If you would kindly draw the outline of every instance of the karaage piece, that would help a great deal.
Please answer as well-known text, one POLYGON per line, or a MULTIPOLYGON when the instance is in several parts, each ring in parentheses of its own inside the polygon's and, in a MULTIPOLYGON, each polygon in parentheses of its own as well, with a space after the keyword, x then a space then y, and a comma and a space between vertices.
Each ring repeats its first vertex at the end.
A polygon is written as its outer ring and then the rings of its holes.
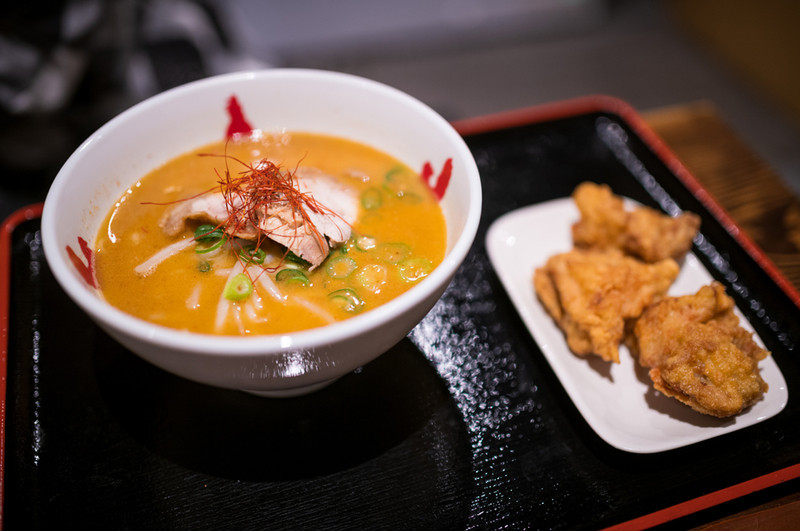
POLYGON ((768 388, 759 372, 758 363, 770 353, 758 346, 750 334, 740 326, 738 317, 733 313, 734 301, 725 292, 721 284, 714 282, 703 287, 695 294, 663 299, 646 309, 634 326, 631 346, 641 365, 650 368, 649 375, 656 389, 702 413, 723 418, 737 414, 760 399, 768 388))
POLYGON ((638 317, 647 305, 664 296, 679 272, 679 266, 674 260, 668 259, 652 264, 648 264, 628 256, 617 250, 599 251, 574 249, 569 252, 550 257, 545 265, 534 272, 534 286, 537 294, 548 312, 565 334, 569 347, 574 353, 582 356, 595 354, 607 361, 619 363, 619 346, 624 336, 626 320, 638 317))
POLYGON ((615 248, 648 262, 655 262, 668 258, 679 260, 687 253, 700 226, 700 217, 693 213, 685 212, 673 218, 648 207, 640 206, 629 211, 625 210, 622 198, 613 194, 608 186, 584 181, 574 191, 572 197, 581 214, 581 219, 572 226, 572 233, 574 244, 579 247, 600 249, 615 248))

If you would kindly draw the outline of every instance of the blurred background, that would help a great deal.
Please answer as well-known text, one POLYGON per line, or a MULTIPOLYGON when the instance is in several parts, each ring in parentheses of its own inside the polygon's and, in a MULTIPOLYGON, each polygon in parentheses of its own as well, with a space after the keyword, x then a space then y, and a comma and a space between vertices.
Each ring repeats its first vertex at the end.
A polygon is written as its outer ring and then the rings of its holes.
POLYGON ((108 119, 150 95, 201 77, 244 69, 279 67, 313 67, 353 73, 390 84, 415 96, 453 120, 599 93, 620 97, 641 111, 700 100, 711 102, 719 113, 752 148, 770 163, 790 188, 800 195, 800 5, 790 0, 471 0, 298 0, 290 2, 247 0, 31 0, 6 4, 0 19, 0 213, 2 219, 21 206, 42 200, 59 167, 81 142, 108 119))

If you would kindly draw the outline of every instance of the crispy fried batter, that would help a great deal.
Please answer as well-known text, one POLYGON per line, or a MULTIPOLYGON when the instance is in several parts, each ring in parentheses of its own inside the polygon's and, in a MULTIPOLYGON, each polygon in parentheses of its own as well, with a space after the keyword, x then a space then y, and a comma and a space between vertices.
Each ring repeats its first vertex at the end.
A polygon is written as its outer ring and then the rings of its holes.
POLYGON ((739 318, 733 313, 734 301, 725 294, 722 284, 714 282, 710 285, 702 287, 696 294, 664 299, 648 308, 635 325, 631 345, 642 366, 651 368, 649 374, 656 389, 702 413, 723 418, 737 414, 760 399, 768 387, 759 374, 758 362, 770 354, 754 342, 751 334, 739 326, 739 318))
POLYGON ((667 258, 679 260, 687 253, 699 228, 700 218, 694 213, 686 212, 674 218, 647 207, 640 207, 626 212, 622 198, 613 194, 608 185, 600 185, 590 182, 584 182, 574 189, 573 198, 581 214, 581 219, 572 226, 573 241, 577 247, 602 249, 615 248, 648 262, 654 262, 667 258))
POLYGON ((534 275, 534 287, 545 308, 564 332, 570 349, 578 355, 598 354, 604 360, 619 363, 619 345, 624 335, 626 320, 638 317, 646 306, 664 295, 678 274, 679 266, 673 259, 666 259, 650 265, 627 256, 618 250, 597 251, 575 249, 569 252, 552 256, 543 267, 538 268, 534 275))

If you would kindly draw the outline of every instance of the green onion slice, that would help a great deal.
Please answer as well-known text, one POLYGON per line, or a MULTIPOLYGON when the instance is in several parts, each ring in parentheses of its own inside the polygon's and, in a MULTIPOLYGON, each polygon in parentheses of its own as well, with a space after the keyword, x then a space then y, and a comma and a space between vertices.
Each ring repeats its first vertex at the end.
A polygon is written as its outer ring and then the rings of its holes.
POLYGON ((225 237, 221 238, 211 245, 207 247, 196 247, 194 251, 198 254, 203 254, 211 252, 216 250, 220 248, 225 242, 225 237))
POLYGON ((239 250, 239 256, 246 262, 259 264, 263 264, 266 257, 266 252, 261 248, 251 244, 243 247, 239 250))
POLYGON ((328 295, 329 299, 339 308, 349 313, 356 313, 362 310, 364 306, 363 300, 358 296, 354 290, 348 288, 345 288, 334 291, 328 295))
POLYGON ((364 209, 369 210, 373 210, 377 209, 381 207, 383 202, 383 197, 381 192, 379 188, 372 187, 364 191, 361 196, 361 203, 364 209))
POLYGON ((305 285, 309 284, 309 280, 306 274, 302 270, 291 268, 286 268, 279 270, 275 277, 276 281, 291 284, 298 284, 305 285))
POLYGON ((224 291, 224 296, 228 299, 234 301, 241 301, 247 299, 252 293, 254 288, 252 282, 248 276, 243 273, 239 273, 232 278, 226 285, 224 291))
POLYGON ((284 260, 287 262, 297 264, 306 267, 311 266, 310 262, 309 262, 295 254, 294 252, 288 251, 285 256, 284 260))
POLYGON ((364 288, 373 293, 378 293, 385 282, 388 275, 387 268, 380 264, 367 264, 357 270, 354 276, 357 283, 364 288))
POLYGON ((377 245, 377 241, 374 237, 365 235, 360 235, 355 238, 355 245, 358 250, 364 252, 374 249, 377 245))
POLYGON ((197 228, 194 234, 194 239, 197 241, 204 241, 202 242, 215 241, 224 236, 224 232, 222 229, 210 224, 204 224, 197 228))
POLYGON ((336 279, 343 279, 349 277, 357 267, 357 262, 348 256, 339 255, 328 260, 326 264, 326 271, 329 276, 336 279))
POLYGON ((206 273, 209 272, 212 268, 211 263, 205 260, 202 260, 198 262, 197 267, 198 271, 202 273, 206 273))
POLYGON ((430 260, 423 258, 411 258, 403 261, 397 264, 399 274, 404 281, 409 282, 414 282, 427 276, 432 271, 432 264, 430 260))
POLYGON ((403 165, 396 165, 386 172, 383 178, 387 181, 394 181, 398 180, 408 173, 403 165))
POLYGON ((411 253, 411 249, 407 244, 399 242, 392 242, 390 243, 384 243, 379 245, 376 250, 378 254, 379 259, 387 263, 395 264, 409 257, 411 253))
POLYGON ((392 169, 386 173, 383 185, 384 188, 389 194, 405 200, 410 200, 418 203, 422 198, 417 194, 412 192, 414 186, 414 182, 417 177, 401 166, 392 169))
POLYGON ((202 243, 206 247, 196 246, 195 251, 196 253, 201 254, 208 253, 218 249, 225 243, 226 237, 223 229, 207 224, 198 227, 195 232, 194 238, 198 244, 202 243))

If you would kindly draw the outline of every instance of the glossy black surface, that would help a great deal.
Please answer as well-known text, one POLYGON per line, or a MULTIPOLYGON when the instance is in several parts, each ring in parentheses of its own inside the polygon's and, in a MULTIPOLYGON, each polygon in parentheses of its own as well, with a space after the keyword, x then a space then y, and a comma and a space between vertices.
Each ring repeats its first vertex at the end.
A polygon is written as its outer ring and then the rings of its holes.
POLYGON ((484 213, 475 245, 441 301, 407 338, 380 358, 319 392, 303 398, 271 400, 194 384, 150 366, 115 343, 70 302, 56 284, 41 254, 37 219, 23 224, 14 233, 8 383, 4 522, 6 529, 69 527, 151 529, 200 528, 372 528, 436 529, 524 527, 565 529, 601 527, 622 522, 800 462, 799 409, 794 387, 800 379, 796 345, 800 336, 800 311, 617 116, 593 114, 467 137, 479 165, 484 187, 484 213), (589 179, 611 183, 616 192, 668 210, 672 204, 703 214, 704 245, 695 249, 715 276, 729 287, 773 354, 789 385, 789 402, 782 414, 754 426, 685 448, 654 455, 630 454, 614 449, 597 437, 577 412, 516 313, 492 269, 483 245, 487 227, 501 214, 522 206, 568 195, 578 182, 589 179))

